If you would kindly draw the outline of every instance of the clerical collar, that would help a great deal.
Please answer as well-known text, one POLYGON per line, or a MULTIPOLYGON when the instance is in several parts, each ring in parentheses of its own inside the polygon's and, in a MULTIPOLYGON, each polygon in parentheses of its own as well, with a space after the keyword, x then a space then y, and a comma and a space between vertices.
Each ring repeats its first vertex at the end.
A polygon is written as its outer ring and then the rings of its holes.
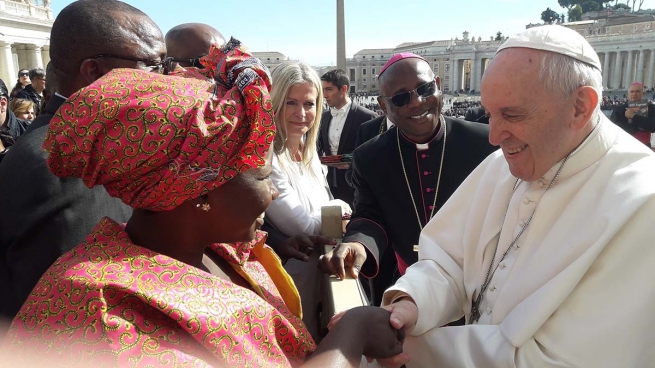
POLYGON ((444 126, 446 123, 443 114, 439 116, 440 121, 439 128, 434 135, 428 142, 424 143, 417 143, 405 136, 403 132, 399 130, 403 139, 402 141, 409 143, 414 146, 416 150, 427 150, 432 144, 439 142, 443 138, 444 126))

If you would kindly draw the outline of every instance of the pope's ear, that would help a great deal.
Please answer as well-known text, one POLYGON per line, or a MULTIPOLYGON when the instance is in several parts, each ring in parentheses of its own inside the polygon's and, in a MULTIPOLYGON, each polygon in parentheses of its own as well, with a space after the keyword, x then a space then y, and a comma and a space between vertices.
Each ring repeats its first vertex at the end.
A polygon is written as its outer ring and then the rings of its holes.
POLYGON ((580 86, 574 93, 574 107, 573 124, 575 128, 580 129, 584 128, 591 119, 599 101, 599 97, 597 92, 593 87, 587 86, 580 86))

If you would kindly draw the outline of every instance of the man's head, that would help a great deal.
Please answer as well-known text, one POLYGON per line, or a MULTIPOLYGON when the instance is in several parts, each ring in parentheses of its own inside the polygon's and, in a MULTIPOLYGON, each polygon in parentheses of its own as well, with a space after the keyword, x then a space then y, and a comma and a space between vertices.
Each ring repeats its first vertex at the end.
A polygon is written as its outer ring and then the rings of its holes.
POLYGON ((7 87, 2 79, 0 79, 0 126, 2 126, 6 123, 6 119, 8 107, 8 103, 9 93, 7 87))
POLYGON ((640 101, 643 99, 644 91, 644 85, 638 82, 634 82, 629 86, 628 93, 628 98, 630 102, 635 102, 640 101))
POLYGON ((325 73, 321 78, 323 89, 323 93, 329 107, 339 108, 343 107, 348 101, 348 90, 350 82, 344 70, 339 69, 335 69, 325 73))
POLYGON ((481 83, 482 104, 490 115, 490 143, 500 146, 513 175, 525 181, 534 181, 540 178, 584 141, 591 131, 600 115, 600 97, 602 93, 602 77, 598 57, 584 38, 576 32, 560 26, 544 26, 557 29, 529 29, 511 38, 501 47, 485 72, 481 83), (552 45, 562 45, 562 50, 552 45))
POLYGON ((40 67, 35 67, 29 71, 29 78, 31 82, 33 88, 40 94, 45 89, 46 85, 46 73, 44 69, 40 67))
POLYGON ((167 53, 167 56, 175 59, 183 67, 198 66, 190 60, 195 60, 207 54, 211 45, 216 44, 222 45, 226 43, 223 36, 219 31, 208 25, 199 23, 186 23, 174 27, 168 31, 165 37, 167 53))
POLYGON ((54 22, 51 34, 50 54, 55 73, 60 77, 59 93, 66 96, 89 84, 115 68, 131 68, 158 71, 166 54, 165 46, 162 33, 155 23, 141 11, 123 2, 115 0, 80 0, 72 3, 63 9, 54 22))
POLYGON ((394 122, 407 138, 417 143, 425 143, 431 139, 439 126, 440 116, 443 103, 441 93, 441 79, 435 76, 427 62, 417 55, 409 54, 400 54, 392 57, 389 61, 381 70, 379 81, 381 94, 378 98, 378 103, 390 120, 394 122))

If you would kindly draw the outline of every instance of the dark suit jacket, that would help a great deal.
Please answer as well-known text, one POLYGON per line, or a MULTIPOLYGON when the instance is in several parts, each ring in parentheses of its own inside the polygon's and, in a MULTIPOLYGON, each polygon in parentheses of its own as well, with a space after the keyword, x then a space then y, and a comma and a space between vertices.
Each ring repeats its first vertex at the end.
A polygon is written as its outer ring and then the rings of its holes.
POLYGON ((23 135, 7 154, 0 167, 0 257, 0 317, 13 318, 41 276, 60 255, 81 243, 84 239, 104 216, 108 216, 119 222, 126 222, 131 214, 131 209, 119 200, 109 196, 101 185, 89 190, 79 178, 58 178, 48 170, 46 162, 47 153, 41 148, 48 129, 49 118, 41 114, 33 124, 42 126, 23 135))
MULTIPOLYGON (((378 116, 373 112, 358 105, 353 100, 340 137, 339 147, 337 154, 341 154, 352 153, 356 147, 357 132, 361 124, 378 116)), ((352 206, 354 198, 354 192, 345 179, 346 175, 346 170, 340 170, 329 166, 327 178, 330 189, 333 197, 344 201, 352 206)), ((321 123, 318 140, 318 148, 319 156, 326 156, 331 155, 329 140, 329 129, 332 118, 330 111, 328 110, 322 114, 321 123)))
POLYGON ((648 112, 647 116, 636 115, 629 121, 625 116, 625 114, 628 104, 618 105, 614 110, 610 117, 610 120, 630 134, 633 135, 638 131, 655 132, 655 105, 648 103, 648 112))
POLYGON ((53 94, 46 105, 44 111, 40 115, 36 117, 27 129, 26 134, 35 130, 41 127, 49 125, 50 121, 58 109, 66 100, 66 99, 57 94, 53 94))

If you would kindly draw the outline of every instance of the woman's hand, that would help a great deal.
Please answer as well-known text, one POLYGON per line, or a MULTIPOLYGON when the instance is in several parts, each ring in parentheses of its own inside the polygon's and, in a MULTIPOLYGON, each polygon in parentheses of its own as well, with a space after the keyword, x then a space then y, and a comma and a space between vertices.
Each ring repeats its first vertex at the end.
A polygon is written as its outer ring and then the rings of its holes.
POLYGON ((331 245, 336 245, 336 240, 326 237, 313 235, 299 234, 290 238, 289 238, 280 244, 277 250, 278 256, 284 260, 292 259, 291 258, 300 260, 306 262, 309 260, 309 256, 314 252, 315 247, 328 244, 331 245))

